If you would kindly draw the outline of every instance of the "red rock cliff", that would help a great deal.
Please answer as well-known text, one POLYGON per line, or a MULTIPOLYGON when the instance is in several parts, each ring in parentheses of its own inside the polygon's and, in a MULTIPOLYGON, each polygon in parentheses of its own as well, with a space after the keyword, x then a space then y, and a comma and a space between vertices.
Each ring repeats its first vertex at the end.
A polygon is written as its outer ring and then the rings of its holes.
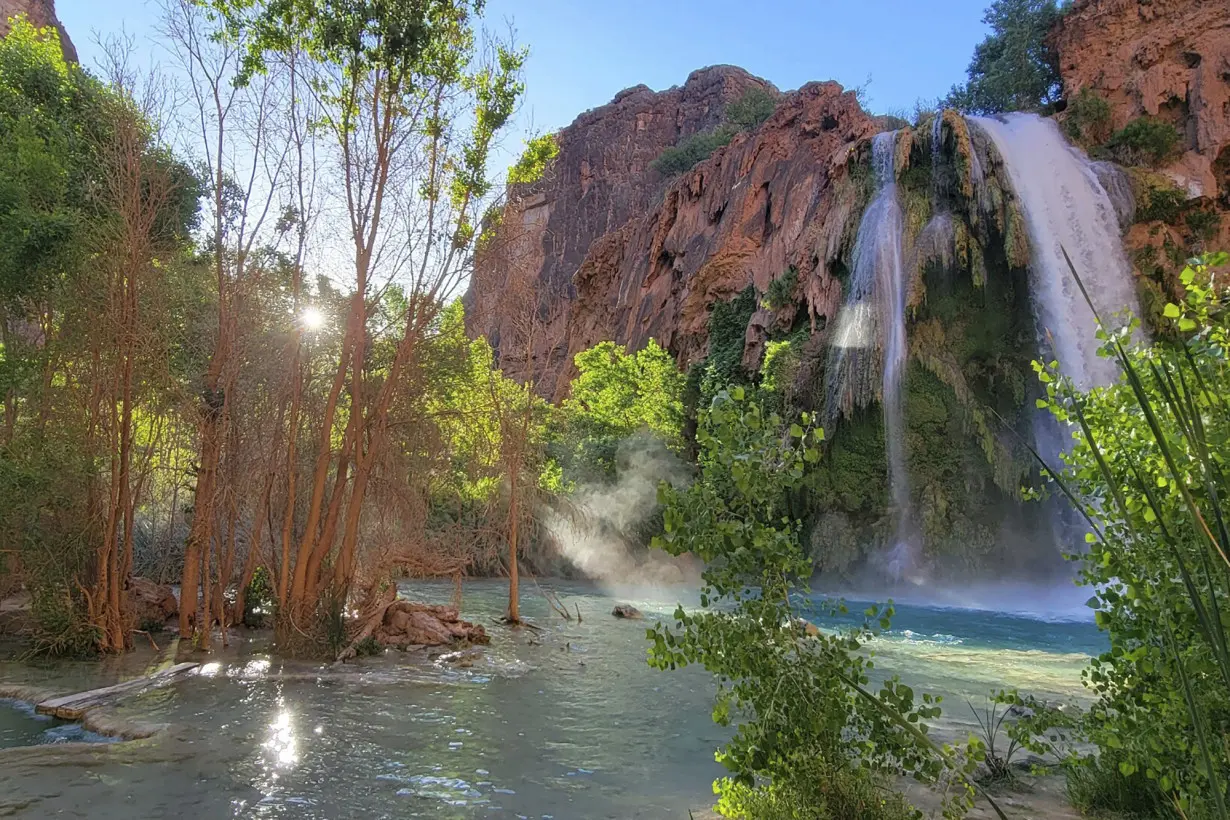
POLYGON ((772 87, 738 68, 716 67, 694 72, 682 87, 655 94, 642 86, 622 92, 611 104, 585 114, 559 133, 560 154, 544 179, 527 191, 516 191, 503 216, 504 250, 481 261, 466 301, 471 333, 486 335, 500 352, 502 365, 512 374, 525 375, 524 353, 506 343, 530 306, 509 296, 530 281, 536 284, 537 328, 531 343, 532 371, 542 394, 559 398, 567 386, 573 355, 600 340, 613 339, 637 348, 653 337, 687 362, 704 355, 707 314, 712 302, 728 298, 754 281, 762 289, 791 263, 798 267, 811 302, 824 315, 836 309, 841 289, 823 270, 814 248, 832 165, 842 163, 851 144, 876 130, 853 96, 834 83, 812 84, 785 98, 771 118, 753 133, 743 134, 690 171, 668 182, 648 164, 682 137, 722 123, 724 106, 751 87, 772 87))
POLYGON ((77 62, 78 56, 71 40, 56 16, 54 0, 0 0, 0 36, 6 35, 10 29, 9 22, 12 17, 24 14, 36 27, 55 27, 58 31, 65 58, 72 62, 77 62))
POLYGON ((1184 140, 1184 155, 1167 169, 1167 174, 1186 187, 1192 196, 1216 197, 1230 186, 1230 2, 1221 0, 1077 0, 1053 32, 1066 92, 1070 96, 1083 88, 1090 88, 1111 102, 1116 129, 1142 114, 1160 116, 1175 124, 1184 140))

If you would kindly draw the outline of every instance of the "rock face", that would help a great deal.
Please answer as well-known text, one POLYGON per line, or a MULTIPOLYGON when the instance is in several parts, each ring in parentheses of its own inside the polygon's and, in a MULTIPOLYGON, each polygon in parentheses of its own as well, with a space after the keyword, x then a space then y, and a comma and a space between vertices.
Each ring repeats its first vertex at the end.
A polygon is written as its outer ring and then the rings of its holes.
POLYGON ((1157 115, 1175 124, 1183 138, 1184 155, 1166 170, 1192 196, 1216 197, 1230 187, 1230 13, 1224 0, 1077 0, 1053 32, 1066 92, 1070 96, 1087 87, 1111 102, 1116 129, 1142 114, 1157 115))
POLYGON ((78 56, 72 41, 56 16, 54 0, 0 0, 0 36, 6 35, 10 29, 9 20, 17 15, 25 15, 33 25, 40 27, 55 27, 58 31, 65 58, 71 62, 78 62, 78 56))
POLYGON ((454 607, 431 605, 398 600, 386 608, 381 625, 372 633, 375 640, 383 646, 404 649, 409 646, 442 646, 465 641, 485 644, 489 640, 482 626, 460 620, 458 610, 454 607))
POLYGON ((178 614, 178 603, 172 588, 141 577, 132 577, 129 582, 128 588, 129 602, 129 612, 135 627, 145 629, 161 625, 178 614))
POLYGON ((663 150, 685 137, 721 124, 725 106, 751 88, 776 91, 770 84, 732 66, 717 66, 694 71, 682 86, 657 93, 642 85, 621 91, 611 103, 583 114, 558 134, 559 156, 542 180, 526 189, 510 192, 511 203, 504 213, 502 233, 514 248, 478 267, 467 300, 467 320, 472 334, 486 336, 501 355, 501 363, 513 373, 525 372, 525 353, 512 343, 517 316, 507 308, 509 291, 532 283, 539 290, 544 330, 533 340, 531 356, 542 393, 554 394, 558 377, 570 361, 567 338, 573 321, 572 308, 578 298, 574 277, 596 240, 621 228, 628 220, 646 213, 659 203, 665 180, 648 166, 663 150))

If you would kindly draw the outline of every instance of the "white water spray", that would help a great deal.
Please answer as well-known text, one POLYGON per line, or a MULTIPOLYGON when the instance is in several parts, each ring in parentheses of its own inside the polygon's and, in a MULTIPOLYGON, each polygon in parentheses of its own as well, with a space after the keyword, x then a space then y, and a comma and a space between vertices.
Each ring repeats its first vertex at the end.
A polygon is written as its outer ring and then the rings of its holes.
POLYGON ((1094 163, 1066 142, 1053 121, 1030 114, 1013 113, 1000 118, 974 117, 970 118, 990 136, 1005 163, 1027 226, 1031 248, 1030 283, 1041 348, 1051 352, 1065 372, 1081 390, 1112 383, 1118 374, 1111 360, 1098 357, 1095 320, 1064 260, 1065 249, 1103 320, 1115 327, 1123 323, 1123 313, 1138 313, 1131 268, 1123 252, 1116 210, 1100 180, 1094 163))

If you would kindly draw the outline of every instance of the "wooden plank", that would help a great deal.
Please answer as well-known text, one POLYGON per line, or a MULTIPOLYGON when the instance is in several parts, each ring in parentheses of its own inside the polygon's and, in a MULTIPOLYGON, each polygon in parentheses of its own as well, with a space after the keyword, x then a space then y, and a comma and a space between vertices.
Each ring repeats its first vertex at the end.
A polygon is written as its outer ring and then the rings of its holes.
POLYGON ((50 699, 37 704, 36 711, 41 714, 45 714, 68 720, 79 720, 87 710, 130 694, 170 683, 177 677, 196 668, 200 664, 194 663, 181 663, 148 676, 93 690, 50 699))

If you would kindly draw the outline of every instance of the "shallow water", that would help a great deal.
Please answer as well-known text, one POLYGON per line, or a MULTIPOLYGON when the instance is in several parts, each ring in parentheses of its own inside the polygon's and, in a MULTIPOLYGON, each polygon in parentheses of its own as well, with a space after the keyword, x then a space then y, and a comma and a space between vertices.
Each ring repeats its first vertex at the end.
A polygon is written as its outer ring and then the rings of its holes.
POLYGON ((32 704, 6 698, 0 698, 0 749, 16 747, 73 742, 106 742, 110 739, 85 730, 78 724, 36 714, 32 704))
MULTIPOLYGON (((727 734, 708 719, 713 685, 701 669, 659 673, 645 666, 645 624, 610 617, 613 602, 632 602, 652 618, 671 614, 675 600, 624 589, 614 598, 583 584, 552 584, 570 605, 578 604, 586 620, 565 624, 531 588, 523 590, 522 614, 546 629, 543 633, 489 626, 494 641, 467 668, 397 652, 335 670, 318 665, 275 661, 257 641, 219 653, 195 675, 174 686, 134 698, 117 709, 118 716, 170 725, 159 738, 73 754, 8 752, 0 769, 0 800, 21 816, 182 817, 681 818, 712 803, 711 780, 722 773, 712 756, 727 734)), ((893 630, 873 642, 879 671, 899 674, 918 689, 938 690, 957 706, 943 725, 955 732, 971 721, 962 698, 980 699, 991 689, 1013 684, 1053 699, 1080 697, 1079 672, 1087 653, 1100 651, 1099 635, 1090 623, 1054 623, 984 612, 900 606, 893 630)), ((0 681, 66 689, 88 688, 138 673, 155 659, 148 650, 108 664, 0 665, 0 681)), ((467 585, 462 614, 485 623, 502 610, 504 587, 492 581, 467 585)), ((448 585, 417 585, 404 589, 405 596, 445 602, 452 592, 448 585)))

